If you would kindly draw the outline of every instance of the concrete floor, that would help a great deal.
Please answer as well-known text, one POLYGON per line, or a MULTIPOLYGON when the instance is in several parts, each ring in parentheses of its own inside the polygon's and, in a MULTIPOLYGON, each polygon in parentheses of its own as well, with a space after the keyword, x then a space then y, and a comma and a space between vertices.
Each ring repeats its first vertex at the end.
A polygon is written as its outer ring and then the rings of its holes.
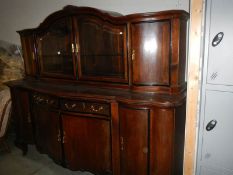
POLYGON ((92 174, 87 172, 71 171, 60 166, 56 164, 46 155, 38 153, 34 146, 29 146, 28 152, 26 156, 23 156, 21 150, 14 146, 12 139, 8 139, 8 142, 12 151, 9 153, 4 152, 0 152, 0 175, 94 175, 92 174))

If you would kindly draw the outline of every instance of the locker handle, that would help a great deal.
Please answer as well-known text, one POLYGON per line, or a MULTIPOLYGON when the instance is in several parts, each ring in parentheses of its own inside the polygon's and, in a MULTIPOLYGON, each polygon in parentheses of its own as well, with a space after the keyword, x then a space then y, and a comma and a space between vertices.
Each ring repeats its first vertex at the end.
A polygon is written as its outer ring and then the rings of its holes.
POLYGON ((212 131, 210 130, 214 129, 215 125, 216 127, 217 121, 215 120, 211 120, 206 126, 206 130, 208 131, 212 131))
POLYGON ((218 32, 220 33, 216 34, 214 38, 213 37, 212 46, 215 47, 216 46, 222 41, 224 34, 223 32, 218 32))

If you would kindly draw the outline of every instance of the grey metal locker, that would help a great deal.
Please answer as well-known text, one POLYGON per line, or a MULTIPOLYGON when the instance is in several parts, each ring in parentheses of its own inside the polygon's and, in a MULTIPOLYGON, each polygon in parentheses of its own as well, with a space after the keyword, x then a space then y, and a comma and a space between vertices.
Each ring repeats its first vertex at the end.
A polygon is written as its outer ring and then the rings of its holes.
POLYGON ((212 84, 233 85, 233 73, 232 69, 233 65, 233 0, 212 0, 212 3, 208 4, 210 9, 210 14, 207 19, 209 23, 209 31, 207 31, 206 35, 209 35, 208 50, 209 48, 208 63, 208 68, 207 83, 212 84))
POLYGON ((233 175, 233 150, 232 152, 233 144, 233 92, 226 92, 207 90, 206 94, 204 118, 203 127, 203 140, 201 154, 201 159, 206 163, 204 164, 209 164, 216 167, 220 167, 226 169, 232 170, 233 175))
POLYGON ((219 170, 215 170, 215 168, 209 169, 211 168, 201 167, 201 174, 204 175, 232 175, 232 173, 226 172, 220 170, 219 172, 219 170))
POLYGON ((198 137, 197 154, 196 175, 233 175, 233 150, 232 152, 233 144, 233 0, 206 0, 205 9, 205 26, 204 41, 203 58, 202 82, 200 104, 200 115, 198 123, 198 137))

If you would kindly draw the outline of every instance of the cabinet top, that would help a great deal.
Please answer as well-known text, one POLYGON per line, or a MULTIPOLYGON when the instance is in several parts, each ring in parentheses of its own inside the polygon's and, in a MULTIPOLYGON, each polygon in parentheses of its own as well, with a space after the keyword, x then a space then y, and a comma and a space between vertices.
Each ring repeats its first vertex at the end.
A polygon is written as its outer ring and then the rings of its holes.
POLYGON ((115 12, 102 10, 90 7, 80 7, 69 5, 67 5, 61 10, 55 12, 48 16, 37 28, 27 29, 16 31, 21 35, 25 35, 33 33, 31 32, 36 32, 44 29, 48 27, 49 27, 50 23, 57 20, 57 19, 68 16, 85 15, 93 15, 101 18, 107 21, 111 21, 117 23, 138 22, 142 21, 161 20, 176 18, 187 20, 189 18, 189 14, 186 11, 182 10, 170 10, 155 12, 138 13, 126 15, 125 16, 119 13, 115 12))
POLYGON ((154 106, 158 107, 167 108, 179 106, 184 103, 186 97, 186 93, 178 94, 174 95, 168 94, 153 93, 143 92, 133 92, 128 90, 118 89, 114 89, 99 87, 94 87, 83 85, 77 85, 55 84, 57 83, 52 84, 48 82, 44 81, 28 80, 17 80, 4 83, 10 87, 16 87, 26 89, 59 97, 72 99, 84 99, 82 98, 93 100, 100 100, 108 102, 114 102, 116 101, 120 103, 129 104, 133 104, 136 106, 138 105, 147 107, 150 106, 154 106))

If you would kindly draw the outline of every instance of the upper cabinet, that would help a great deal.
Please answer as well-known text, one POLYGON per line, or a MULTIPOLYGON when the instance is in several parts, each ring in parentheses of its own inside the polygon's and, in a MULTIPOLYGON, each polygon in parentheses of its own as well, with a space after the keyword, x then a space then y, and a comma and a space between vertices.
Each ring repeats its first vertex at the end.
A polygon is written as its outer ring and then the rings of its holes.
POLYGON ((171 39, 170 32, 171 28, 169 20, 165 20, 161 21, 156 21, 142 22, 132 23, 131 30, 132 59, 133 65, 132 63, 133 69, 133 75, 132 79, 133 85, 163 85, 168 86, 170 82, 169 81, 169 77, 170 77, 169 73, 170 51, 171 39))
POLYGON ((75 78, 74 67, 75 64, 73 55, 74 51, 74 45, 72 39, 72 19, 68 17, 64 17, 64 18, 59 19, 50 24, 46 29, 36 34, 36 48, 40 71, 41 76, 51 76, 60 77, 75 78))
POLYGON ((127 27, 126 23, 118 24, 110 22, 98 17, 90 15, 82 15, 75 18, 76 34, 79 51, 78 65, 79 79, 82 80, 105 81, 128 83, 128 76, 127 53, 127 43, 126 45, 127 37, 127 27))
POLYGON ((42 79, 49 78, 58 81, 63 81, 68 79, 73 82, 81 84, 85 84, 108 87, 113 87, 131 89, 137 91, 144 91, 170 93, 182 93, 186 88, 185 76, 186 54, 186 35, 188 15, 185 11, 178 10, 174 10, 152 13, 135 14, 124 16, 115 13, 103 11, 93 8, 68 6, 63 9, 50 15, 38 28, 25 30, 19 32, 21 36, 26 72, 26 76, 33 76, 42 79))

